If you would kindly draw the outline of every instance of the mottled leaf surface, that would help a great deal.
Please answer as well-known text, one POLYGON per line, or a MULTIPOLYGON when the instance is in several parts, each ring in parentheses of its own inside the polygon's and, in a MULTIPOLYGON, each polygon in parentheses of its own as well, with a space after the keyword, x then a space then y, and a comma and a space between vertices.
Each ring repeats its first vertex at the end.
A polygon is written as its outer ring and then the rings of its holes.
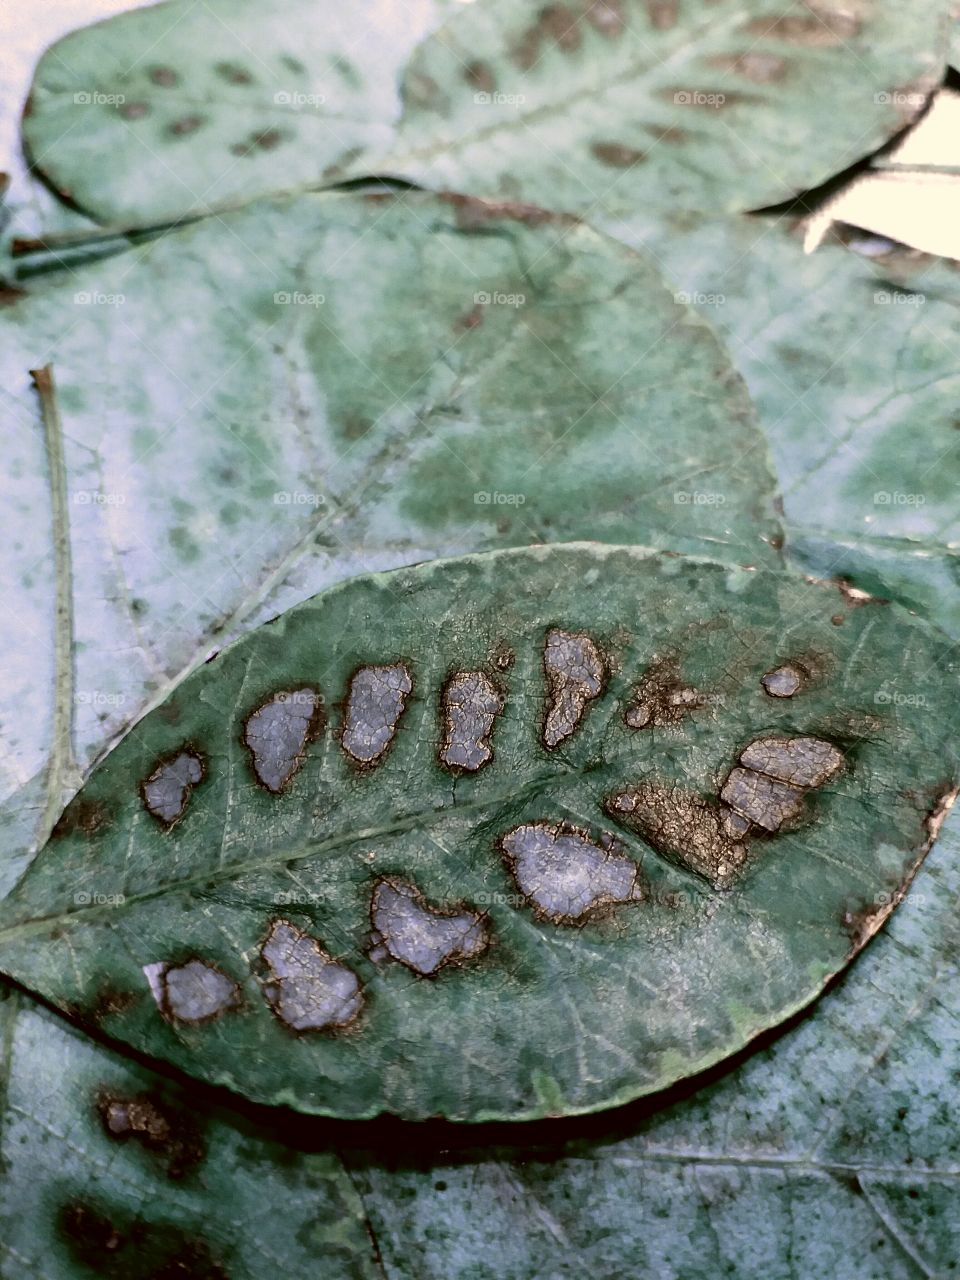
POLYGON ((254 1098, 326 1113, 528 1117, 594 1109, 657 1089, 724 1056, 808 1001, 881 924, 897 888, 910 879, 929 839, 928 817, 952 779, 955 676, 947 643, 892 604, 849 604, 832 585, 635 550, 564 546, 445 561, 343 584, 245 637, 191 677, 131 733, 92 776, 4 908, 0 955, 4 971, 112 1036, 254 1098), (485 672, 504 699, 491 731, 474 719, 493 756, 474 770, 439 763, 451 727, 450 679, 460 672, 485 672), (267 754, 249 718, 279 703, 299 725, 267 754), (804 674, 794 697, 771 697, 760 682, 788 662, 804 674), (323 712, 303 729, 306 693, 323 712), (652 724, 631 727, 637 706, 650 708, 652 724))
POLYGON ((704 551, 736 561, 774 560, 777 529, 766 450, 741 385, 708 328, 664 288, 651 266, 581 226, 548 220, 538 225, 474 205, 411 196, 402 201, 322 196, 272 203, 191 228, 37 286, 0 314, 0 372, 10 464, 2 481, 12 525, 3 568, 7 598, 20 602, 0 619, 5 661, 6 791, 17 790, 43 769, 53 714, 54 539, 66 536, 72 549, 75 750, 82 764, 217 642, 352 573, 493 546, 582 537, 704 551), (53 361, 61 412, 66 492, 59 508, 49 500, 49 465, 30 370, 53 361))
POLYGON ((748 384, 772 450, 783 497, 788 553, 817 576, 845 576, 870 593, 895 596, 960 635, 957 584, 960 579, 960 504, 957 499, 960 436, 956 406, 959 383, 954 356, 960 324, 960 296, 956 270, 951 264, 905 252, 886 253, 872 261, 842 244, 825 244, 812 254, 804 255, 800 235, 787 219, 658 221, 641 217, 607 222, 609 231, 647 249, 682 292, 724 335, 735 363, 748 384))
POLYGON ((400 113, 398 74, 416 45, 442 17, 446 0, 405 0, 401 7, 379 0, 346 6, 331 0, 277 0, 267 6, 255 0, 171 0, 76 31, 52 46, 38 64, 23 125, 24 140, 34 163, 60 192, 104 221, 157 221, 304 185, 315 185, 359 154, 384 151, 400 113))
POLYGON ((3 1192, 0 1198, 0 1273, 5 1277, 42 1277, 46 1280, 81 1280, 92 1275, 118 1280, 134 1277, 184 1276, 196 1280, 258 1280, 278 1267, 292 1274, 320 1275, 331 1280, 373 1280, 378 1274, 360 1200, 335 1153, 302 1154, 268 1140, 208 1100, 193 1099, 167 1081, 103 1048, 23 997, 7 995, 0 1002, 4 1110, 0 1122, 3 1192))

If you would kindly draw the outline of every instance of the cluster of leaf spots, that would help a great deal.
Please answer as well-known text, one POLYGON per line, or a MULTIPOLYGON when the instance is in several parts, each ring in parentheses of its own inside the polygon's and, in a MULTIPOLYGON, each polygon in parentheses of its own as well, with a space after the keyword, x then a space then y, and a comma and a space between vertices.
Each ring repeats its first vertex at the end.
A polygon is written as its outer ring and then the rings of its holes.
POLYGON ((719 888, 730 887, 748 859, 750 837, 775 834, 801 817, 807 795, 836 775, 844 765, 844 753, 831 742, 808 736, 771 736, 755 739, 740 752, 737 764, 730 770, 717 797, 705 797, 650 780, 609 796, 605 802, 606 813, 637 833, 652 847, 719 888))
MULTIPOLYGON (((730 888, 747 861, 751 837, 774 834, 799 820, 807 794, 825 783, 843 767, 844 755, 834 744, 811 736, 764 736, 744 746, 716 796, 703 796, 647 778, 604 799, 605 814, 642 837, 650 846, 718 889, 730 888)), ((586 829, 545 818, 519 824, 499 836, 497 847, 526 904, 538 919, 575 927, 609 906, 642 902, 647 897, 639 865, 623 853, 623 844, 607 832, 595 840, 586 829)), ((392 959, 422 978, 482 956, 492 942, 487 914, 469 907, 431 904, 415 883, 392 874, 377 880, 370 896, 370 958, 375 964, 392 959)), ((366 999, 359 975, 329 953, 322 942, 288 920, 274 919, 260 950, 262 995, 281 1023, 294 1032, 346 1029, 358 1022, 366 999)), ((241 734, 258 784, 278 797, 297 774, 308 747, 325 725, 322 695, 313 684, 270 694, 246 717, 241 734)), ((579 730, 590 703, 604 693, 610 661, 594 637, 554 626, 546 631, 542 653, 545 713, 541 729, 542 745, 550 753, 579 730)), ((339 740, 345 755, 362 770, 377 766, 391 747, 414 685, 410 663, 399 661, 359 667, 349 679, 339 740)), ((454 774, 479 770, 493 758, 492 730, 506 703, 506 695, 486 671, 455 671, 440 688, 440 764, 454 774)), ((213 964, 193 956, 179 963, 155 963, 143 967, 160 1012, 173 1023, 202 1024, 241 1006, 240 985, 213 964)), ((671 726, 705 703, 703 695, 682 681, 677 656, 655 659, 638 682, 623 718, 633 730, 671 726)), ((204 769, 198 753, 187 746, 159 763, 141 788, 146 808, 166 830, 179 820, 204 769)), ((789 698, 801 689, 806 673, 799 663, 785 663, 766 672, 760 686, 770 697, 789 698)), ((495 664, 503 670, 513 659, 501 654, 495 664)))

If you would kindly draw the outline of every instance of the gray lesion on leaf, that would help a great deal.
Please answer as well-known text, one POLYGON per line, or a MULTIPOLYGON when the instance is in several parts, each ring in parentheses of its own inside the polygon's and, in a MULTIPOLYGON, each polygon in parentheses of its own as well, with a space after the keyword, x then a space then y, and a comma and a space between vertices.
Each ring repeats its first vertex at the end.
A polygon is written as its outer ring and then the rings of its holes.
POLYGON ((441 697, 441 709, 444 725, 444 735, 440 750, 440 763, 451 769, 475 772, 492 759, 493 753, 490 737, 496 718, 504 708, 504 697, 490 678, 483 671, 457 672, 446 682, 441 697))
POLYGON ((672 657, 655 661, 644 674, 638 684, 624 717, 628 727, 639 730, 679 724, 693 711, 703 708, 707 703, 702 693, 682 681, 678 662, 672 657))
POLYGON ((377 762, 390 746, 413 685, 409 669, 403 662, 395 664, 363 666, 355 673, 351 680, 346 703, 341 741, 344 750, 359 764, 368 765, 377 762))
POLYGON ((464 907, 442 908, 432 905, 414 884, 392 877, 384 877, 375 885, 371 901, 372 941, 371 958, 377 961, 390 957, 421 976, 432 976, 449 964, 475 958, 484 952, 489 944, 489 927, 484 914, 464 907))
POLYGON ((598 907, 642 900, 643 892, 639 868, 631 859, 621 854, 615 844, 594 842, 587 833, 569 825, 539 821, 522 824, 501 836, 500 845, 509 868, 520 890, 536 909, 537 914, 558 924, 577 924, 598 907))
POLYGON ((322 700, 316 688, 306 686, 297 689, 278 691, 251 713, 244 726, 243 742, 250 752, 254 774, 261 785, 274 794, 280 793, 295 776, 303 761, 306 747, 322 727, 322 700))
POLYGON ((606 665, 597 645, 589 635, 553 628, 547 634, 543 656, 543 662, 548 688, 548 702, 543 731, 543 743, 549 749, 553 749, 570 736, 579 725, 589 701, 597 698, 602 691, 606 677, 606 665))
POLYGON ((183 815, 193 789, 204 777, 204 764, 198 753, 192 747, 185 747, 158 763, 151 774, 141 785, 141 795, 148 812, 166 828, 173 826, 183 815))
POLYGON ((193 957, 182 964, 176 965, 160 962, 144 966, 144 972, 155 1000, 161 1012, 172 1021, 194 1024, 207 1022, 230 1010, 237 1008, 240 1001, 239 985, 214 965, 193 957))
POLYGON ((811 788, 821 786, 840 770, 844 762, 844 755, 833 743, 810 736, 766 736, 752 741, 740 754, 739 761, 743 767, 764 773, 769 777, 798 787, 811 788))
POLYGON ((761 680, 761 685, 765 693, 774 698, 790 698, 800 691, 804 682, 804 672, 794 664, 788 663, 777 667, 765 673, 761 680))
POLYGON ((774 835, 801 815, 808 792, 833 776, 843 766, 843 754, 831 743, 809 736, 787 737, 769 736, 756 739, 745 747, 721 787, 719 797, 698 795, 673 785, 648 780, 607 797, 603 806, 609 815, 641 836, 651 847, 719 889, 730 887, 748 859, 751 838, 774 835))
POLYGON ((277 1017, 289 1028, 299 1032, 345 1027, 355 1021, 361 1010, 364 999, 359 979, 352 970, 332 958, 317 940, 286 920, 274 920, 260 954, 272 975, 264 985, 264 995, 277 1017))
POLYGON ((604 805, 605 811, 613 818, 635 832, 656 851, 707 881, 716 888, 726 888, 734 879, 746 860, 748 850, 743 840, 749 828, 740 821, 737 815, 727 812, 713 800, 670 785, 653 782, 644 782, 608 797, 604 805))

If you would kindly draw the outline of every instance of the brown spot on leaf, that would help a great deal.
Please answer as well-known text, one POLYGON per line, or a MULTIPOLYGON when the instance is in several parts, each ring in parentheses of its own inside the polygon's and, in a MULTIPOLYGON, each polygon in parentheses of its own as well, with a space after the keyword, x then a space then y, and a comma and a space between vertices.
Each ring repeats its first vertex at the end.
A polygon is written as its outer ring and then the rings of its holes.
POLYGON ((645 0, 649 22, 655 30, 668 30, 676 24, 678 12, 678 0, 645 0))
POLYGON ((502 219, 516 221, 531 227, 536 227, 549 223, 564 225, 575 225, 579 219, 571 215, 553 212, 534 205, 506 201, 502 202, 485 200, 452 192, 441 192, 439 198, 453 207, 458 230, 469 231, 484 229, 490 222, 502 219))
POLYGON ((621 35, 626 25, 624 10, 624 0, 594 0, 585 8, 584 15, 591 26, 603 36, 615 38, 621 35))
POLYGON ((287 135, 282 130, 275 128, 270 128, 252 133, 247 140, 232 145, 230 149, 233 155, 248 156, 258 150, 263 151, 271 151, 277 149, 284 141, 287 135))
POLYGON ((107 811, 101 802, 89 800, 83 797, 77 797, 67 807, 56 823, 51 834, 51 839, 59 839, 71 834, 78 833, 91 837, 99 834, 107 825, 107 811))
POLYGON ((625 169, 642 162, 646 159, 646 154, 642 151, 614 142, 596 142, 591 145, 591 151, 594 157, 601 163, 610 167, 625 169))
POLYGON ((530 70, 539 59, 544 45, 554 44, 566 53, 578 50, 583 40, 578 25, 580 17, 574 9, 561 3, 548 4, 539 10, 535 22, 523 32, 511 51, 511 59, 524 71, 530 70))
POLYGON ((652 782, 644 782, 606 797, 603 810, 612 818, 637 834, 653 848, 678 865, 704 879, 717 889, 728 888, 746 861, 749 850, 742 831, 727 821, 724 809, 715 801, 669 785, 652 782))
POLYGON ((222 61, 215 64, 214 70, 219 77, 228 83, 235 85, 247 85, 253 83, 254 77, 248 69, 239 64, 227 61, 222 61))
POLYGON ((809 48, 832 48, 857 35, 861 26, 861 20, 853 13, 823 8, 811 4, 807 7, 812 11, 807 15, 792 14, 767 16, 754 19, 745 24, 744 31, 747 35, 790 43, 809 48))
POLYGON ((149 73, 149 77, 152 83, 161 87, 173 87, 180 83, 180 78, 177 72, 172 68, 165 66, 156 66, 151 69, 149 73))
POLYGON ((124 1209, 109 1212, 105 1207, 80 1199, 74 1199, 63 1205, 57 1216, 57 1230, 74 1261, 106 1280, 229 1280, 228 1274, 201 1237, 188 1234, 178 1227, 164 1222, 148 1222, 124 1209))
POLYGON ((625 713, 626 724, 634 729, 658 728, 681 723, 692 712, 706 706, 706 697, 683 681, 676 657, 672 656, 654 661, 643 675, 637 686, 632 700, 625 713))
POLYGON ((172 137, 179 138, 188 136, 200 129, 205 122, 205 117, 198 114, 190 114, 176 120, 169 124, 166 131, 172 137))
POLYGON ((175 1107, 157 1096, 146 1092, 128 1095, 104 1089, 97 1096, 96 1107, 104 1128, 110 1138, 119 1142, 133 1141, 161 1159, 166 1166, 167 1175, 172 1179, 181 1179, 205 1158, 206 1144, 196 1120, 181 1108, 175 1107))
POLYGON ((478 91, 492 93, 496 87, 496 79, 488 63, 476 60, 469 63, 464 69, 463 77, 467 84, 478 91))
POLYGON ((484 307, 478 304, 455 321, 453 327, 455 333, 464 333, 481 326, 484 319, 484 307))

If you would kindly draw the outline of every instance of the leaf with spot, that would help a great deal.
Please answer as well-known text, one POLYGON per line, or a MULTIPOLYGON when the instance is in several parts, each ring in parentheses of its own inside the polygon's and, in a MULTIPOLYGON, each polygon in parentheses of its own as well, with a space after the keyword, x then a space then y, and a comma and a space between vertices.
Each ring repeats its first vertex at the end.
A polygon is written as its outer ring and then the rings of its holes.
POLYGON ((268 7, 256 0, 170 0, 75 31, 52 46, 38 64, 23 122, 24 145, 33 161, 60 194, 105 221, 157 221, 301 186, 314 186, 358 155, 384 150, 400 112, 398 74, 417 44, 442 18, 448 0, 405 0, 400 9, 384 0, 364 0, 361 10, 329 0, 274 0, 268 7))
POLYGON ((956 271, 949 263, 894 249, 872 261, 840 243, 827 243, 807 256, 793 218, 659 220, 639 215, 605 222, 608 231, 655 254, 665 270, 722 334, 751 392, 772 451, 782 493, 788 557, 816 576, 844 577, 871 594, 894 597, 960 637, 960 508, 957 501, 960 437, 957 397, 960 386, 954 358, 960 313, 956 271))
POLYGON ((430 186, 578 211, 636 208, 743 209, 779 200, 822 181, 882 144, 919 113, 945 68, 948 32, 946 0, 915 0, 907 23, 896 0, 759 0, 700 3, 695 0, 480 0, 462 9, 423 1, 399 13, 371 0, 357 8, 293 0, 266 9, 252 0, 222 0, 201 6, 178 0, 76 33, 56 45, 40 63, 24 128, 27 145, 50 180, 103 222, 124 224, 168 220, 272 192, 386 172, 430 186))
POLYGON ((13 527, 3 564, 5 598, 18 602, 0 618, 6 664, 4 788, 25 809, 29 779, 41 776, 49 743, 66 737, 54 724, 55 656, 75 646, 71 687, 58 695, 81 768, 220 641, 353 573, 490 547, 584 537, 706 552, 736 562, 775 561, 779 530, 766 451, 741 383, 708 328, 664 287, 650 263, 576 223, 413 194, 400 200, 320 195, 255 206, 39 283, 0 315, 0 376, 6 394, 8 466, 2 481, 13 527), (37 393, 27 370, 53 361, 59 423, 46 448, 37 393), (52 504, 50 477, 63 472, 52 504))
POLYGON ((259 1280, 280 1264, 291 1274, 322 1274, 325 1280, 373 1280, 380 1275, 366 1228, 362 1204, 335 1153, 295 1151, 225 1109, 214 1097, 198 1097, 99 1045, 20 995, 0 995, 0 1030, 3 1109, 0 1130, 4 1191, 0 1212, 0 1272, 5 1276, 76 1280, 95 1275, 112 1280, 142 1280, 181 1276, 197 1280, 259 1280))
POLYGON ((779 573, 627 549, 566 545, 462 558, 348 581, 246 636, 184 682, 98 767, 2 910, 0 964, 5 972, 101 1032, 254 1099, 355 1118, 386 1110, 409 1117, 518 1118, 590 1111, 661 1088, 722 1058, 808 1002, 880 926, 925 855, 939 798, 954 784, 955 661, 946 640, 893 604, 847 602, 835 587, 779 573), (635 728, 627 714, 664 662, 678 673, 678 684, 657 683, 657 702, 686 714, 635 728), (464 712, 490 752, 450 763, 443 753, 464 712), (771 696, 763 678, 788 664, 803 676, 793 696, 771 696), (283 709, 250 749, 247 728, 268 706, 283 709), (143 790, 159 768, 178 769, 173 789, 143 790), (183 785, 185 755, 203 763, 200 780, 183 785), (503 702, 493 704, 484 681, 450 681, 481 673, 503 702))

